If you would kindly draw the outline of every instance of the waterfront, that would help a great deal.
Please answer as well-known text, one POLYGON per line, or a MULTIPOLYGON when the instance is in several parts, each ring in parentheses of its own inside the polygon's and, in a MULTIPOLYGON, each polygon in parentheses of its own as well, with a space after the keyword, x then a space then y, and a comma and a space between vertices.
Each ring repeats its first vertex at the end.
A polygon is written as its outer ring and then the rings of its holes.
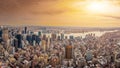
MULTIPOLYGON (((91 34, 95 34, 96 37, 99 37, 106 33, 113 32, 115 32, 119 30, 114 30, 112 31, 94 31, 90 32, 78 33, 64 33, 64 39, 65 37, 65 36, 69 38, 69 36, 80 37, 85 38, 86 35, 91 34)), ((42 33, 42 36, 45 35, 48 37, 48 36, 51 37, 51 33, 42 33)), ((59 36, 61 35, 57 33, 57 36, 59 36)), ((38 34, 38 32, 35 32, 35 34, 38 34)), ((38 29, 38 31, 39 31, 39 30, 38 29)))

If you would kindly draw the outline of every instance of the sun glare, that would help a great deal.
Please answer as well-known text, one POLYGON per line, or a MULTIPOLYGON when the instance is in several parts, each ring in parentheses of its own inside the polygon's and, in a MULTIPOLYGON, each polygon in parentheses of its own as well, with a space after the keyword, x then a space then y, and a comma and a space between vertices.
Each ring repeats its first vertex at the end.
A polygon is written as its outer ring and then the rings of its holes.
POLYGON ((73 6, 75 10, 76 8, 78 12, 79 11, 83 10, 88 13, 96 13, 94 14, 99 13, 108 13, 113 10, 110 9, 113 7, 113 4, 109 1, 104 0, 106 1, 90 1, 86 0, 88 1, 78 2, 73 3, 73 6))
POLYGON ((96 13, 102 13, 106 12, 108 7, 109 7, 109 4, 105 2, 101 2, 97 1, 96 2, 92 2, 88 3, 87 7, 88 11, 89 11, 96 13))

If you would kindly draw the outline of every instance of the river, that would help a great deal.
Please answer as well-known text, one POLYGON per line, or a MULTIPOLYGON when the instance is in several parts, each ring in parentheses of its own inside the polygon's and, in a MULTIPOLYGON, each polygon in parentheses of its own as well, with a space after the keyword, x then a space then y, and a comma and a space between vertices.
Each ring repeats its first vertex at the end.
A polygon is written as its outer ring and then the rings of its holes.
MULTIPOLYGON (((115 32, 119 30, 115 30, 113 31, 94 31, 90 32, 78 33, 74 33, 64 34, 65 37, 66 35, 69 39, 69 36, 80 37, 84 38, 87 34, 95 34, 96 37, 99 37, 106 33, 111 32, 115 32)), ((43 36, 45 34, 46 36, 47 38, 48 36, 51 37, 51 33, 46 33, 42 33, 43 36)), ((35 34, 38 34, 38 32, 35 32, 35 34)), ((57 36, 60 36, 60 34, 57 34, 57 36)))

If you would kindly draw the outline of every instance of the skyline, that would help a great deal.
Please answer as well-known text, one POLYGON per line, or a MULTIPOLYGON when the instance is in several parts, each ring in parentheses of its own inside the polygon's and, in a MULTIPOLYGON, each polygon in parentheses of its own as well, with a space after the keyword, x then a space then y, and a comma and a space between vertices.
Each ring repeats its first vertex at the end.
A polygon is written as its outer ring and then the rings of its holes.
POLYGON ((46 26, 69 26, 86 27, 119 27, 120 25, 120 5, 120 1, 116 0, 106 0, 108 1, 102 0, 67 0, 32 0, 1 0, 0 3, 0 25, 23 25, 46 26))

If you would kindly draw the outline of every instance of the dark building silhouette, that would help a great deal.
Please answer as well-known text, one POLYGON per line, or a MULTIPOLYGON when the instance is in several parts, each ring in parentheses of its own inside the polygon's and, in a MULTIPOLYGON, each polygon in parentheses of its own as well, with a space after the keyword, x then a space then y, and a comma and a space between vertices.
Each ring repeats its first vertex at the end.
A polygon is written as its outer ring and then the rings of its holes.
POLYGON ((22 48, 22 35, 21 34, 17 34, 16 37, 18 44, 18 48, 22 48))
POLYGON ((40 30, 38 33, 38 36, 41 36, 42 32, 40 30))
POLYGON ((26 37, 26 41, 27 40, 29 44, 32 44, 32 36, 31 35, 27 35, 26 37))
POLYGON ((34 32, 30 31, 31 36, 34 32))
POLYGON ((25 27, 24 29, 25 35, 27 32, 27 27, 25 27))
POLYGON ((2 37, 2 29, 0 29, 0 37, 2 37))
POLYGON ((70 38, 68 39, 73 40, 74 38, 74 36, 72 35, 68 37, 70 38))
POLYGON ((15 49, 16 51, 18 47, 18 41, 19 40, 15 39, 14 40, 13 47, 14 45, 15 49))
POLYGON ((34 33, 32 36, 32 46, 35 40, 35 44, 36 42, 36 35, 34 33))
POLYGON ((58 35, 57 40, 61 40, 60 35, 59 37, 58 35))
POLYGON ((41 38, 38 36, 36 36, 36 42, 38 46, 41 41, 41 38))
POLYGON ((0 29, 0 44, 2 41, 2 29, 0 29))

